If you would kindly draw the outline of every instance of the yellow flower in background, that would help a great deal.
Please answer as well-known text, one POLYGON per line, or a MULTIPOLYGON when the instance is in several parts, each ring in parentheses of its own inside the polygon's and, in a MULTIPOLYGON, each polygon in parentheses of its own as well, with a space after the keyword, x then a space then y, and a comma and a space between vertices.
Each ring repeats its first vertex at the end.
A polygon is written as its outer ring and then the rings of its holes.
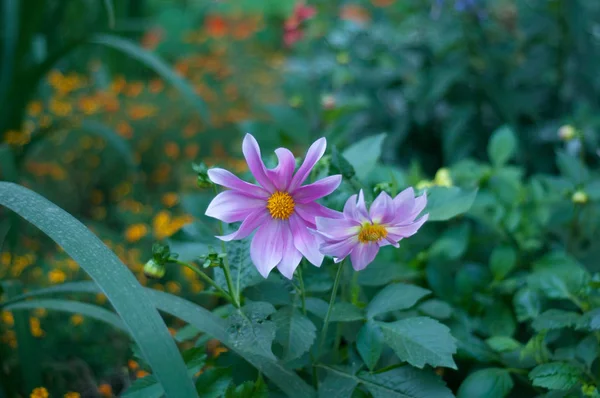
POLYGON ((193 221, 192 217, 188 215, 178 216, 172 217, 171 213, 165 210, 162 210, 156 214, 153 220, 153 229, 154 235, 156 239, 161 240, 171 236, 181 229, 185 225, 193 221))
POLYGON ((47 314, 47 310, 44 308, 38 308, 33 311, 34 315, 39 318, 44 318, 47 314))
POLYGON ((39 319, 40 318, 31 317, 29 320, 31 334, 35 337, 39 338, 43 337, 45 333, 41 327, 41 323, 39 319))
POLYGON ((106 383, 104 383, 98 386, 98 391, 102 396, 107 398, 113 396, 113 393, 111 385, 106 383))
POLYGON ((74 326, 78 326, 82 324, 84 321, 84 317, 80 314, 75 314, 70 317, 70 321, 74 326))
POLYGON ((30 398, 49 398, 49 394, 47 390, 43 387, 37 387, 39 388, 35 388, 30 395, 30 398))
POLYGON ((450 187, 453 186, 453 181, 450 174, 449 170, 446 168, 442 168, 437 171, 435 176, 434 179, 434 184, 438 186, 450 187))
POLYGON ((38 116, 42 113, 43 109, 43 105, 42 105, 41 101, 33 101, 28 104, 27 109, 27 113, 31 116, 37 117, 38 116))
POLYGON ((107 299, 105 295, 101 293, 98 293, 95 299, 98 304, 102 304, 106 303, 107 299))
POLYGON ((49 108, 52 113, 57 116, 64 117, 70 115, 72 112, 72 106, 69 102, 61 100, 55 98, 51 98, 49 102, 49 108))
POLYGON ((12 313, 7 311, 2 311, 0 314, 0 318, 4 324, 9 325, 7 326, 12 327, 14 324, 14 318, 12 313))
POLYGON ((17 347, 16 332, 13 330, 8 330, 1 336, 0 341, 8 346, 13 349, 17 347))
POLYGON ((179 197, 177 193, 171 192, 167 192, 169 193, 166 193, 162 196, 161 201, 163 205, 169 208, 174 207, 179 201, 179 197))
POLYGON ((179 294, 181 291, 181 287, 178 283, 173 281, 170 281, 165 284, 165 289, 170 293, 175 294, 179 294))
POLYGON ((82 396, 79 393, 75 392, 67 392, 64 396, 64 398, 79 398, 82 396))
POLYGON ((138 241, 147 235, 149 231, 147 226, 145 224, 140 223, 131 225, 126 229, 125 234, 126 240, 133 243, 138 241))
POLYGON ((48 273, 48 279, 51 284, 58 284, 63 283, 66 279, 66 275, 63 271, 58 269, 54 269, 48 273))

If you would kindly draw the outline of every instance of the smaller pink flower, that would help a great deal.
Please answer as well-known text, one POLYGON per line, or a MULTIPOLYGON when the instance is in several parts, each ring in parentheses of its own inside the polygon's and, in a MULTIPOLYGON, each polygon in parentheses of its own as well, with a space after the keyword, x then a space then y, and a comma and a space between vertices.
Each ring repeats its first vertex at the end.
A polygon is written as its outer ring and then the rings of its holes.
POLYGON ((320 240, 320 253, 334 257, 334 262, 340 262, 349 255, 354 269, 360 271, 373 261, 381 247, 389 245, 399 248, 399 241, 415 234, 428 218, 428 213, 416 220, 426 206, 427 200, 425 195, 416 198, 412 188, 407 188, 393 199, 384 191, 374 200, 368 212, 366 207, 362 190, 358 195, 351 196, 345 204, 343 211, 339 218, 332 218, 316 217, 317 229, 316 233, 320 240))

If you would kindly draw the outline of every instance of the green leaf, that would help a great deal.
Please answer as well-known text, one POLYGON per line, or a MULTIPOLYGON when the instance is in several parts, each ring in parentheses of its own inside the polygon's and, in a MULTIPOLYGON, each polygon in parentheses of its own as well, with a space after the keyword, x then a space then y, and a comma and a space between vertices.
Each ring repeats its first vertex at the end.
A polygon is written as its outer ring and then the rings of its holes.
POLYGON ((394 351, 401 360, 405 361, 418 368, 422 368, 427 364, 434 366, 442 366, 456 369, 456 365, 453 360, 452 356, 456 351, 456 341, 450 333, 449 328, 435 320, 427 317, 416 317, 401 320, 391 323, 379 323, 383 333, 384 340, 394 351))
POLYGON ((589 172, 586 167, 578 157, 572 156, 563 151, 557 151, 557 165, 562 175, 574 184, 583 184, 589 180, 589 172))
POLYGON ((36 226, 63 248, 88 274, 98 285, 130 331, 131 335, 142 351, 155 376, 159 379, 167 395, 186 397, 195 397, 195 389, 187 374, 185 365, 167 328, 157 311, 149 301, 145 291, 125 265, 95 236, 82 224, 60 208, 26 188, 10 183, 0 182, 0 204, 9 208, 36 226))
POLYGON ((514 384, 509 373, 506 369, 494 368, 479 370, 471 374, 464 380, 459 389, 457 394, 457 398, 485 397, 486 398, 503 398, 507 396, 514 386, 514 384))
POLYGON ((225 398, 269 398, 269 391, 266 385, 261 378, 256 382, 248 381, 238 386, 230 385, 225 395, 225 398))
POLYGON ((106 11, 107 17, 107 22, 109 29, 114 29, 115 27, 115 12, 113 2, 112 0, 103 0, 103 4, 106 11))
POLYGON ((234 312, 228 317, 228 324, 229 340, 236 349, 275 360, 276 358, 272 352, 271 346, 275 338, 276 328, 275 323, 267 318, 277 310, 269 303, 263 302, 253 302, 234 312))
POLYGON ((125 392, 120 395, 121 397, 126 398, 160 398, 164 396, 164 391, 161 385, 157 381, 153 375, 149 375, 142 378, 136 380, 129 386, 125 392))
POLYGON ((430 299, 422 303, 417 307, 419 311, 430 317, 438 319, 447 319, 451 317, 453 312, 453 308, 447 303, 441 300, 434 299, 430 299))
POLYGON ((541 311, 541 299, 539 295, 535 290, 527 288, 522 288, 517 292, 513 298, 513 304, 517 320, 521 322, 531 319, 533 319, 539 315, 541 311))
POLYGON ((429 217, 428 221, 445 221, 459 215, 467 212, 472 206, 477 194, 477 189, 465 190, 455 187, 442 187, 434 186, 428 190, 427 198, 428 198, 427 207, 423 213, 429 213, 429 217))
POLYGON ((453 260, 462 256, 467 248, 469 241, 471 229, 469 222, 463 222, 445 230, 441 237, 434 242, 429 251, 429 256, 438 256, 447 259, 453 260))
POLYGON ((383 143, 386 137, 385 133, 372 136, 363 139, 349 146, 343 153, 344 158, 351 164, 355 171, 357 177, 361 180, 365 179, 375 167, 381 155, 383 143))
POLYGON ((575 386, 583 376, 581 370, 575 366, 565 362, 553 362, 540 365, 531 370, 529 377, 532 381, 534 386, 546 388, 552 390, 568 390, 575 386))
POLYGON ((330 322, 350 322, 357 321, 365 319, 363 311, 350 303, 344 302, 339 302, 333 305, 330 317, 330 322))
POLYGON ((389 285, 379 292, 371 301, 367 307, 367 316, 371 318, 384 313, 392 311, 397 311, 407 309, 415 305, 417 301, 430 294, 432 292, 418 286, 399 283, 395 284, 389 285))
MULTIPOLYGON (((237 292, 241 292, 248 287, 256 285, 264 281, 264 279, 260 274, 252 262, 250 256, 250 244, 251 240, 246 239, 228 242, 226 247, 233 283, 237 292)), ((224 289, 227 290, 227 283, 222 269, 217 267, 214 271, 215 282, 224 289)))
POLYGON ((572 327, 576 326, 582 316, 578 313, 556 309, 551 309, 546 311, 534 319, 532 325, 536 331, 549 330, 572 327))
POLYGON ((358 273, 358 283, 363 286, 378 286, 387 285, 393 281, 402 280, 410 280, 418 277, 418 272, 413 268, 404 263, 379 261, 376 260, 365 269, 358 273))
POLYGON ((483 323, 487 331, 490 336, 512 336, 514 333, 516 328, 516 324, 510 308, 501 301, 497 301, 486 307, 483 319, 483 323))
POLYGON ((273 315, 272 319, 275 324, 277 329, 276 334, 276 341, 280 343, 284 348, 283 361, 290 361, 299 357, 309 350, 316 338, 316 328, 309 318, 303 315, 294 307, 287 306, 280 309, 273 315))
POLYGON ((584 314, 579 320, 577 327, 579 329, 587 329, 593 331, 600 330, 600 307, 584 314))
POLYGON ((490 348, 496 352, 509 352, 517 350, 523 346, 519 342, 510 337, 506 336, 494 336, 487 339, 486 343, 490 348))
POLYGON ((140 47, 132 41, 116 36, 105 34, 96 34, 91 38, 90 42, 112 48, 121 52, 139 61, 154 71, 178 90, 194 107, 205 120, 209 120, 208 110, 204 102, 195 92, 192 86, 182 78, 174 72, 175 71, 158 56, 140 47))
POLYGON ((337 372, 328 371, 327 376, 319 386, 318 395, 319 398, 330 398, 334 397, 345 398, 351 398, 354 391, 359 382, 356 378, 338 374, 337 372))
POLYGON ((349 180, 353 178, 356 173, 352 165, 341 155, 336 146, 332 146, 331 151, 331 164, 332 172, 337 174, 341 174, 345 179, 349 180))
POLYGON ((496 280, 502 280, 513 270, 516 265, 516 253, 514 249, 508 246, 499 246, 494 249, 490 257, 490 268, 496 280))
POLYGON ((494 132, 490 140, 488 147, 488 155, 493 165, 497 167, 502 166, 515 155, 517 147, 517 140, 514 133, 511 128, 507 126, 503 126, 494 132))
POLYGON ((594 362, 600 354, 600 348, 598 344, 598 340, 594 334, 587 335, 587 337, 580 341, 576 347, 576 356, 583 361, 589 370, 591 368, 594 362))
POLYGON ((204 371, 198 378, 196 384, 198 395, 203 398, 219 398, 224 396, 232 381, 231 369, 227 368, 212 368, 204 371))
POLYGON ((377 324, 371 320, 369 320, 363 325, 358 334, 356 343, 357 349, 361 357, 369 369, 373 372, 381 355, 383 348, 382 340, 383 340, 382 332, 377 324))

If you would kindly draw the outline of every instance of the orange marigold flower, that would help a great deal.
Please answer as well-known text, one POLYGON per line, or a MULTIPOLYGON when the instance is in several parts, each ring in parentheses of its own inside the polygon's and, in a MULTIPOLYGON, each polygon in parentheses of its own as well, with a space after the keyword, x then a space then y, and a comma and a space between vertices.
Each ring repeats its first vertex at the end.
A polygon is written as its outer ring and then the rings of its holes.
POLYGON ((12 327, 14 324, 14 318, 12 313, 7 311, 2 311, 1 314, 0 318, 2 319, 2 322, 10 327, 12 327))
POLYGON ((125 233, 125 237, 128 242, 137 242, 148 234, 148 228, 145 224, 139 223, 131 225, 126 229, 125 233))
POLYGON ((139 369, 136 373, 136 378, 141 378, 145 377, 149 375, 149 372, 139 369))
POLYGON ((72 112, 72 108, 71 104, 65 101, 56 98, 52 98, 49 102, 49 108, 52 113, 57 116, 64 117, 70 115, 72 112))
POLYGON ((80 314, 75 314, 70 317, 70 321, 74 326, 78 326, 82 324, 84 321, 84 317, 80 314))
POLYGON ((174 142, 167 142, 165 146, 165 154, 170 158, 175 159, 179 156, 180 152, 179 146, 174 142))
POLYGON ((42 387, 37 387, 39 388, 35 388, 30 395, 30 398, 49 398, 49 394, 46 388, 42 387))
POLYGON ((166 207, 174 207, 179 201, 179 197, 177 193, 171 192, 167 192, 169 193, 166 193, 162 196, 161 201, 166 207))
POLYGON ((156 239, 161 240, 171 236, 181 229, 184 226, 192 221, 194 219, 188 215, 172 217, 168 211, 163 210, 156 214, 153 220, 153 227, 154 235, 156 239))
POLYGON ((67 392, 64 396, 64 398, 79 398, 82 396, 77 392, 67 392))
POLYGON ((27 113, 30 115, 35 117, 40 115, 43 110, 43 106, 41 102, 42 101, 33 101, 28 104, 27 109, 27 113))
POLYGON ((62 270, 58 269, 54 269, 48 273, 48 279, 51 284, 58 284, 63 283, 66 279, 66 275, 62 270))
POLYGON ((226 20, 222 17, 218 15, 207 15, 204 21, 204 26, 208 35, 215 38, 219 38, 224 37, 227 33, 228 28, 226 20))
POLYGON ((128 368, 132 370, 136 370, 139 369, 139 365, 135 360, 131 359, 129 360, 128 361, 128 368))
POLYGON ((103 383, 98 386, 98 392, 104 397, 108 398, 113 396, 113 393, 111 385, 107 383, 103 383))

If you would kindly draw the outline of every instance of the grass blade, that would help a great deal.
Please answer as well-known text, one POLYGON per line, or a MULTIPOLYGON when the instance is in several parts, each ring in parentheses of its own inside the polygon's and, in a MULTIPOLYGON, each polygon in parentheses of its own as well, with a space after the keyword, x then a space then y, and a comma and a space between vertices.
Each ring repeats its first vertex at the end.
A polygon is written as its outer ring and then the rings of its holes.
POLYGON ((178 350, 165 324, 141 286, 130 271, 122 263, 105 245, 82 224, 63 210, 30 190, 12 183, 0 182, 0 204, 7 207, 21 216, 44 232, 65 250, 90 276, 98 285, 111 303, 143 353, 154 374, 164 387, 167 396, 178 397, 196 397, 195 387, 187 374, 187 369, 178 350))
POLYGON ((115 12, 113 2, 112 0, 103 0, 103 4, 106 11, 107 17, 108 26, 111 30, 115 28, 115 12))
POLYGON ((189 83, 174 72, 172 68, 156 55, 142 48, 133 42, 120 37, 106 34, 97 34, 92 37, 90 42, 112 48, 121 52, 137 60, 153 70, 172 85, 180 91, 204 119, 208 121, 208 111, 205 103, 195 92, 193 88, 189 83))

